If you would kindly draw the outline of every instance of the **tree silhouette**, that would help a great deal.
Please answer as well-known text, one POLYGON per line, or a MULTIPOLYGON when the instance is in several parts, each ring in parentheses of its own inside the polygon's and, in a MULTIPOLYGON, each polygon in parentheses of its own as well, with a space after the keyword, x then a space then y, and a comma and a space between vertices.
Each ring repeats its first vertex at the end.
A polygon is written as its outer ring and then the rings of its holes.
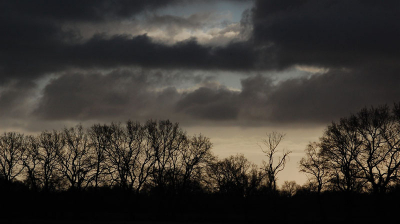
POLYGON ((323 187, 329 180, 329 171, 328 162, 327 158, 321 155, 321 150, 319 144, 315 142, 308 145, 305 151, 305 157, 301 159, 300 164, 300 171, 308 174, 310 181, 316 184, 318 193, 321 193, 323 187))
POLYGON ((359 191, 366 187, 375 193, 384 193, 388 188, 399 180, 400 157, 400 121, 399 117, 400 111, 400 105, 396 103, 392 110, 387 106, 364 108, 356 114, 343 118, 338 122, 333 122, 328 127, 323 136, 319 145, 321 148, 321 155, 328 162, 330 177, 330 183, 336 188, 343 191, 359 191))
POLYGON ((281 157, 276 158, 276 154, 278 151, 277 147, 283 139, 285 135, 277 132, 267 133, 267 138, 262 141, 264 147, 260 146, 261 150, 264 152, 267 157, 267 161, 263 161, 263 169, 267 178, 267 188, 272 191, 276 191, 277 187, 276 188, 277 174, 284 169, 289 155, 292 151, 283 151, 281 157))
POLYGON ((0 173, 3 178, 9 183, 12 181, 23 171, 24 167, 22 163, 22 160, 25 155, 26 149, 25 144, 25 140, 24 135, 13 132, 9 132, 3 134, 0 138, 0 173))
POLYGON ((252 163, 245 158, 243 154, 237 154, 237 155, 226 158, 222 160, 217 160, 210 164, 209 163, 208 170, 209 178, 214 182, 213 186, 215 191, 225 194, 243 197, 247 196, 253 189, 259 187, 252 184, 258 184, 262 181, 256 181, 251 178, 256 178, 255 174, 257 169, 252 163))
POLYGON ((176 187, 180 173, 178 161, 179 152, 180 152, 187 142, 187 137, 183 131, 179 127, 177 123, 173 124, 168 120, 164 121, 159 121, 158 123, 154 121, 149 121, 146 125, 148 136, 151 146, 154 151, 155 162, 154 167, 153 178, 153 182, 160 193, 161 192, 165 192, 167 190, 172 192, 176 190, 176 187))
POLYGON ((107 140, 107 136, 110 128, 106 125, 95 124, 89 129, 88 134, 90 138, 91 144, 91 152, 93 161, 94 171, 90 178, 89 182, 94 182, 93 185, 96 189, 97 188, 105 183, 105 176, 107 171, 107 167, 105 163, 106 157, 106 149, 109 144, 107 140))
POLYGON ((39 162, 36 176, 38 176, 41 180, 42 185, 42 189, 46 192, 57 189, 60 185, 62 181, 62 174, 60 174, 60 170, 58 157, 65 143, 60 132, 55 131, 51 132, 44 131, 38 136, 39 144, 39 162))
POLYGON ((134 154, 134 149, 129 146, 129 141, 124 130, 123 129, 120 124, 113 123, 109 126, 109 130, 110 131, 106 132, 107 146, 109 146, 105 148, 106 156, 106 161, 111 179, 111 185, 115 184, 119 187, 123 189, 128 189, 133 184, 130 178, 131 176, 130 170, 131 166, 133 167, 132 161, 134 154))
POLYGON ((387 191, 388 186, 399 179, 400 157, 400 121, 395 114, 398 113, 399 108, 398 106, 393 109, 393 115, 388 106, 382 106, 380 107, 367 109, 365 108, 361 110, 358 114, 354 116, 357 121, 357 130, 362 140, 362 146, 359 155, 356 159, 357 162, 362 171, 363 175, 371 186, 374 193, 383 193, 387 191))
POLYGON ((342 118, 338 124, 334 122, 330 125, 328 127, 321 139, 322 154, 327 157, 331 172, 330 183, 333 184, 333 187, 339 190, 349 192, 360 191, 365 183, 365 182, 361 176, 362 174, 357 162, 357 158, 359 155, 362 144, 362 141, 356 127, 356 121, 353 117, 349 118, 342 118))
POLYGON ((194 181, 197 182, 201 182, 201 171, 213 157, 210 151, 212 144, 209 138, 200 135, 198 136, 194 136, 188 139, 188 145, 181 150, 182 175, 181 192, 183 192, 187 189, 189 184, 194 181))
POLYGON ((150 146, 150 143, 147 138, 148 136, 146 127, 137 122, 128 121, 126 126, 127 130, 127 135, 129 143, 129 152, 133 154, 132 167, 130 168, 131 188, 134 188, 136 193, 139 193, 143 186, 151 175, 154 169, 155 159, 154 152, 150 146))
POLYGON ((87 176, 88 176, 94 167, 92 159, 90 153, 90 144, 88 135, 84 131, 82 126, 79 125, 74 128, 69 129, 65 128, 62 134, 65 144, 65 146, 61 149, 58 152, 59 169, 62 175, 68 180, 70 189, 74 189, 81 190, 87 187, 89 183, 87 176))
POLYGON ((31 190, 37 191, 40 189, 41 183, 40 177, 38 169, 39 169, 40 160, 41 158, 39 152, 39 140, 33 136, 27 136, 26 138, 26 142, 25 146, 26 148, 26 152, 22 160, 25 169, 26 175, 26 179, 25 181, 31 190))

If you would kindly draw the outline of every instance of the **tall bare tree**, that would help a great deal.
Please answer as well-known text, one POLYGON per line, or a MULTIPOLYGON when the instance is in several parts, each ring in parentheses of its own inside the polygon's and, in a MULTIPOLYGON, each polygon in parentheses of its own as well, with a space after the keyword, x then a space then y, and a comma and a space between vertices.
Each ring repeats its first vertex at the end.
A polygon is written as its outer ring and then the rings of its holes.
POLYGON ((41 185, 41 180, 39 172, 40 167, 40 163, 41 157, 39 151, 40 146, 38 138, 33 136, 27 136, 26 138, 26 142, 25 146, 26 148, 26 152, 22 161, 25 168, 26 175, 25 182, 28 184, 29 188, 35 191, 39 190, 41 185))
POLYGON ((173 190, 177 189, 176 188, 177 177, 180 171, 177 166, 178 166, 177 160, 181 149, 187 142, 187 137, 181 128, 180 130, 178 123, 173 123, 168 120, 156 122, 157 121, 148 121, 146 124, 146 132, 148 135, 148 141, 150 141, 151 146, 154 151, 155 161, 153 176, 153 180, 155 185, 161 192, 166 190, 167 187, 173 190))
MULTIPOLYGON (((362 109, 355 117, 358 121, 356 125, 358 132, 362 139, 362 146, 359 155, 356 160, 366 179, 371 186, 374 193, 383 193, 387 191, 388 186, 399 179, 400 157, 400 121, 391 112, 388 106, 382 106, 380 107, 367 109, 367 108, 362 109)), ((396 106, 393 112, 396 113, 396 106)))
POLYGON ((327 158, 330 168, 330 182, 333 186, 335 188, 341 191, 352 192, 361 190, 365 184, 365 180, 362 176, 361 170, 357 161, 362 147, 363 141, 356 127, 357 121, 354 116, 350 118, 341 118, 339 123, 333 122, 327 128, 321 140, 322 155, 327 158))
POLYGON ((129 175, 131 180, 131 188, 133 187, 136 193, 139 193, 143 186, 148 180, 152 173, 154 168, 155 160, 154 150, 152 149, 150 141, 147 139, 148 135, 144 126, 137 122, 128 121, 126 126, 127 132, 128 143, 129 150, 132 154, 133 157, 129 175))
POLYGON ((108 169, 105 163, 106 159, 106 150, 109 146, 108 137, 110 130, 109 126, 105 125, 95 124, 88 130, 88 134, 90 139, 91 155, 93 161, 94 170, 89 179, 90 182, 93 182, 93 187, 97 188, 100 186, 105 184, 106 176, 108 172, 107 169, 108 169))
POLYGON ((127 190, 134 190, 138 192, 149 176, 155 162, 154 157, 154 153, 151 152, 146 144, 145 134, 145 130, 140 123, 136 122, 128 121, 125 128, 120 125, 114 123, 110 125, 110 131, 107 137, 109 145, 106 149, 108 165, 110 166, 110 173, 115 184, 121 188, 127 190))
POLYGON ((90 152, 90 143, 89 138, 87 134, 81 125, 79 125, 74 128, 64 129, 62 134, 63 140, 66 146, 59 150, 58 153, 59 168, 63 176, 68 180, 70 189, 80 190, 88 186, 89 182, 87 178, 94 166, 90 152))
POLYGON ((278 147, 285 135, 281 133, 275 132, 267 133, 267 139, 264 139, 262 142, 264 146, 260 146, 261 150, 265 153, 267 160, 263 160, 263 169, 265 173, 267 180, 267 188, 275 192, 277 188, 276 185, 277 177, 278 173, 282 171, 285 167, 287 161, 289 157, 288 157, 291 151, 283 151, 281 156, 275 157, 278 152, 278 147))
POLYGON ((106 158, 106 164, 108 168, 110 177, 111 177, 112 185, 116 185, 124 189, 127 189, 129 184, 128 182, 130 166, 131 166, 132 152, 129 152, 127 138, 125 133, 121 125, 116 123, 112 123, 109 127, 109 130, 106 134, 107 147, 105 148, 106 158))
POLYGON ((188 139, 188 144, 182 148, 181 152, 182 172, 182 179, 181 188, 184 192, 188 185, 192 181, 196 181, 200 182, 200 180, 194 178, 201 178, 201 168, 202 170, 213 157, 210 151, 212 146, 212 144, 208 138, 201 135, 197 136, 194 136, 188 139), (195 173, 200 175, 194 175, 195 173))
POLYGON ((46 192, 57 189, 60 185, 62 181, 62 176, 59 171, 59 163, 58 156, 60 152, 64 146, 64 141, 60 132, 55 131, 51 132, 45 131, 38 136, 39 150, 39 164, 38 175, 41 179, 41 183, 43 184, 42 189, 46 192))
POLYGON ((338 123, 334 122, 329 126, 321 139, 321 145, 322 153, 328 160, 332 176, 331 182, 339 189, 345 191, 358 191, 362 189, 367 188, 376 193, 384 193, 390 185, 399 180, 400 158, 400 105, 397 104, 391 109, 387 106, 364 108, 358 113, 342 119, 338 123))

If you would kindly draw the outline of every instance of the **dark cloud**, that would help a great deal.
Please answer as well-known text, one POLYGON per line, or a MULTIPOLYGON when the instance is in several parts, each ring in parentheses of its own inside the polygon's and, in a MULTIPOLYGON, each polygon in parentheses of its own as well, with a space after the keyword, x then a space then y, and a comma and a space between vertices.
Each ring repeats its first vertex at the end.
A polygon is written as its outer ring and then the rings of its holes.
POLYGON ((99 35, 82 44, 70 44, 63 42, 46 42, 30 45, 30 43, 20 42, 6 50, 0 58, 3 59, 0 63, 2 70, 2 74, 0 75, 3 79, 12 77, 27 78, 34 78, 47 73, 60 71, 72 68, 112 68, 120 66, 138 66, 146 68, 185 69, 191 69, 240 70, 253 69, 257 61, 257 54, 253 51, 253 47, 247 43, 233 43, 225 47, 210 47, 199 45, 195 39, 180 42, 171 46, 153 42, 150 38, 145 35, 130 38, 126 36, 116 36, 109 38, 99 35))
POLYGON ((379 65, 389 65, 398 64, 400 44, 398 40, 400 33, 399 15, 400 11, 400 2, 394 0, 382 2, 378 1, 321 1, 317 0, 291 1, 270 0, 266 1, 261 0, 256 2, 253 12, 253 18, 254 28, 253 37, 257 45, 266 46, 275 50, 279 68, 285 68, 294 64, 303 64, 328 67, 347 67, 362 66, 366 63, 375 63, 379 65))
MULTIPOLYGON (((63 25, 73 22, 98 21, 99 22, 106 22, 110 16, 116 19, 122 19, 119 17, 128 17, 136 14, 144 10, 153 9, 171 4, 179 1, 144 1, 140 0, 134 1, 121 0, 111 1, 107 0, 69 1, 48 1, 44 0, 34 1, 0 1, 0 26, 2 30, 0 53, 2 73, 1 76, 11 75, 26 76, 32 76, 50 71, 63 69, 67 66, 74 65, 74 58, 70 58, 67 52, 75 49, 76 43, 81 40, 80 29, 67 28, 63 25)), ((83 52, 75 52, 78 54, 83 52)))
POLYGON ((54 0, 50 1, 46 0, 39 0, 35 1, 25 0, 18 0, 16 1, 2 1, 0 5, 2 9, 0 12, 4 15, 23 15, 27 17, 35 18, 39 17, 44 19, 53 20, 57 22, 80 22, 84 21, 95 22, 100 22, 106 20, 128 18, 145 10, 150 10, 166 6, 173 3, 183 2, 176 0, 165 0, 161 1, 155 0, 87 0, 83 1, 75 0, 64 1, 60 0, 54 0))
POLYGON ((161 68, 172 69, 176 68, 187 69, 225 69, 229 70, 242 69, 251 69, 257 58, 252 49, 252 46, 245 43, 233 43, 226 47, 210 47, 199 45, 195 39, 179 42, 171 46, 153 42, 149 37, 143 35, 132 38, 128 38, 125 36, 116 36, 110 39, 106 39, 100 36, 95 37, 86 43, 70 48, 70 58, 78 58, 82 59, 75 63, 82 67, 91 66, 96 66, 100 67, 105 66, 135 65, 150 68, 161 68))
POLYGON ((196 119, 213 120, 233 120, 237 119, 240 108, 240 106, 237 99, 238 93, 227 89, 223 87, 218 86, 217 88, 212 88, 202 87, 194 91, 183 95, 181 100, 177 103, 176 107, 178 112, 191 116, 196 119))
POLYGON ((34 94, 36 87, 37 87, 35 83, 27 81, 15 81, 6 86, 0 87, 0 118, 3 119, 25 116, 29 115, 30 112, 29 107, 32 106, 29 101, 33 99, 30 97, 34 94))
POLYGON ((271 96, 268 102, 268 106, 272 111, 271 116, 277 122, 317 122, 324 123, 332 121, 356 112, 363 107, 373 105, 391 104, 400 101, 400 93, 395 86, 400 80, 398 74, 399 70, 387 72, 362 70, 364 71, 332 71, 320 76, 315 76, 309 79, 293 79, 282 83, 277 87, 275 92, 271 96), (380 72, 381 76, 377 77, 375 72, 380 72))
MULTIPOLYGON (((80 10, 89 10, 87 17, 97 17, 90 15, 99 10, 95 7, 90 5, 95 3, 91 1, 82 4, 83 9, 76 10, 77 16, 67 17, 62 15, 69 14, 69 10, 75 10, 77 4, 73 2, 68 2, 69 6, 62 7, 66 2, 56 2, 48 1, 42 5, 36 2, 28 1, 16 1, 16 5, 11 1, 5 1, 3 9, 4 13, 0 19, 0 26, 3 32, 0 38, 1 45, 0 50, 0 84, 15 79, 23 79, 32 80, 50 73, 62 71, 73 68, 114 68, 120 66, 138 66, 148 68, 179 69, 203 69, 242 70, 253 69, 259 62, 258 52, 254 50, 254 46, 248 42, 233 43, 223 47, 213 47, 200 45, 195 39, 191 39, 171 45, 155 42, 146 35, 132 37, 127 35, 118 35, 110 36, 106 33, 98 34, 87 40, 83 40, 79 28, 68 28, 48 16, 58 16, 68 21, 73 18, 80 19, 79 15, 84 16, 80 10), (57 10, 66 10, 66 12, 58 12, 57 10)), ((149 6, 154 8, 158 4, 145 1, 138 1, 139 6, 136 10, 143 9, 149 6)), ((122 4, 126 1, 110 1, 110 4, 122 4)), ((99 1, 99 5, 105 4, 109 1, 99 1)))
POLYGON ((177 93, 171 89, 157 92, 150 89, 153 85, 149 82, 147 75, 126 70, 117 70, 105 75, 93 73, 83 74, 66 74, 58 78, 51 81, 44 89, 42 97, 34 114, 40 118, 47 120, 69 120, 112 119, 130 117, 136 117, 143 114, 140 118, 158 114, 157 105, 162 106, 158 100, 164 100, 163 96, 168 96, 169 100, 173 101, 177 93))
MULTIPOLYGON (((78 120, 83 121, 93 119, 103 120, 134 119, 140 120, 151 119, 178 119, 184 121, 191 118, 197 118, 201 120, 232 120, 236 119, 239 108, 237 104, 237 92, 233 92, 217 84, 212 85, 206 83, 198 89, 192 92, 184 91, 179 93, 175 87, 169 86, 165 79, 178 78, 183 76, 179 74, 174 78, 171 74, 140 72, 128 70, 116 70, 107 74, 85 73, 65 74, 51 81, 45 88, 33 116, 43 120, 78 120)), ((192 80, 195 84, 199 79, 196 75, 192 80)))
MULTIPOLYGON (((385 1, 385 3, 376 3, 372 1, 268 1, 257 1, 250 21, 249 11, 243 14, 242 24, 248 26, 249 22, 253 22, 253 36, 247 41, 231 43, 224 47, 213 47, 200 45, 195 39, 188 40, 171 45, 155 42, 146 35, 132 37, 124 35, 109 36, 105 34, 98 34, 86 41, 82 41, 79 29, 67 29, 58 21, 103 21, 112 17, 117 19, 130 16, 147 9, 153 9, 175 3, 177 1, 107 1, 68 2, 60 1, 2 1, 2 13, 0 23, 4 32, 0 38, 0 42, 4 43, 0 49, 0 79, 3 83, 11 79, 33 79, 48 73, 61 71, 72 68, 114 68, 120 66, 138 66, 148 68, 180 69, 233 70, 249 70, 282 69, 297 64, 340 68, 344 67, 349 68, 361 67, 365 64, 376 64, 376 66, 398 66, 400 44, 397 39, 400 34, 400 26, 398 22, 399 5, 398 1, 385 1)), ((173 23, 177 26, 198 26, 199 18, 182 19, 176 16, 154 17, 156 23, 161 21, 173 23)))
POLYGON ((356 112, 365 106, 389 104, 400 102, 400 90, 396 87, 400 82, 399 69, 376 70, 368 67, 362 70, 332 70, 327 73, 313 76, 309 78, 296 78, 274 84, 271 79, 260 76, 250 77, 243 80, 241 92, 231 91, 227 89, 219 89, 203 88, 184 96, 186 97, 177 105, 184 108, 184 112, 199 119, 210 120, 230 120, 242 125, 262 125, 268 123, 282 124, 289 123, 305 123, 324 124, 356 112))

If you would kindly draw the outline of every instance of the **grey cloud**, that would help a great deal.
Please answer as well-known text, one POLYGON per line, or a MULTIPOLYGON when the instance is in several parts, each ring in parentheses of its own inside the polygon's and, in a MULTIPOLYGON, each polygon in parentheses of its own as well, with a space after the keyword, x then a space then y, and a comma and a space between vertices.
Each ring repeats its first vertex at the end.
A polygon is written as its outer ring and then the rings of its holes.
POLYGON ((245 43, 235 43, 225 47, 207 47, 199 45, 195 40, 191 40, 178 43, 172 46, 168 46, 152 42, 147 36, 140 36, 129 39, 123 36, 116 36, 110 39, 105 39, 101 37, 95 37, 86 43, 67 47, 64 45, 46 48, 39 52, 34 50, 41 45, 27 49, 22 52, 8 52, 11 54, 2 56, 3 78, 18 77, 35 77, 44 73, 60 71, 70 68, 112 68, 116 66, 139 66, 147 68, 184 69, 209 69, 241 70, 252 69, 257 58, 252 49, 252 46, 245 43))
MULTIPOLYGON (((231 70, 266 70, 283 69, 297 64, 339 68, 359 68, 367 64, 373 64, 377 67, 384 66, 398 66, 400 44, 397 40, 400 33, 398 20, 399 4, 396 0, 382 3, 359 1, 256 1, 251 17, 248 11, 244 13, 241 23, 242 27, 254 27, 251 38, 247 41, 231 43, 223 47, 203 46, 193 39, 181 42, 170 46, 155 42, 146 35, 132 37, 119 35, 111 36, 100 34, 82 43, 79 31, 62 27, 58 21, 71 21, 75 19, 81 21, 102 21, 111 14, 113 18, 121 18, 149 9, 153 9, 175 3, 175 1, 109 1, 86 1, 82 3, 58 1, 44 1, 39 3, 30 1, 2 1, 2 14, 0 24, 6 30, 0 38, 0 42, 5 43, 0 49, 0 79, 1 83, 14 79, 34 79, 48 73, 61 71, 72 68, 114 68, 120 66, 138 66, 146 68, 177 69, 231 70)), ((187 20, 172 16, 156 18, 157 21, 165 19, 180 26, 196 26, 199 19, 195 18, 187 20)), ((217 37, 216 42, 221 42, 217 37)))
MULTIPOLYGON (((258 52, 254 50, 253 46, 247 42, 232 43, 225 47, 215 47, 203 46, 199 44, 193 39, 177 43, 171 46, 153 42, 150 38, 145 35, 138 36, 133 38, 126 36, 115 36, 108 38, 102 35, 98 35, 83 43, 71 43, 55 37, 62 36, 68 36, 70 33, 58 30, 50 24, 42 29, 52 28, 47 34, 39 31, 37 40, 33 40, 29 38, 29 32, 22 29, 26 36, 19 40, 10 40, 9 45, 1 47, 0 62, 1 71, 0 79, 4 80, 15 79, 32 79, 42 76, 47 73, 61 71, 72 68, 114 68, 120 66, 140 66, 146 68, 181 69, 230 70, 243 70, 254 69, 255 65, 259 61, 257 56, 258 52)), ((1 37, 1 42, 8 38, 13 39, 6 34, 5 37, 1 37)), ((14 27, 12 29, 18 29, 14 27)))
POLYGON ((35 114, 44 119, 51 120, 64 119, 75 120, 85 120, 93 118, 102 118, 107 119, 112 116, 119 117, 129 114, 133 116, 143 111, 158 96, 153 92, 149 91, 150 85, 145 75, 141 74, 133 74, 128 71, 118 71, 118 70, 105 75, 97 74, 66 74, 50 82, 45 88, 41 99, 35 114))
POLYGON ((263 123, 273 121, 274 117, 269 116, 268 112, 268 103, 269 97, 273 92, 274 87, 271 79, 260 76, 245 78, 241 83, 242 87, 241 91, 231 90, 217 83, 213 82, 204 83, 204 86, 192 92, 182 94, 181 100, 176 104, 177 112, 185 114, 197 119, 205 121, 230 122, 232 124, 239 122, 246 127, 246 122, 255 121, 263 123))
POLYGON ((210 47, 199 45, 195 39, 184 41, 171 46, 155 43, 145 35, 129 38, 123 36, 116 36, 110 39, 105 39, 100 36, 94 38, 84 44, 68 49, 69 58, 79 58, 80 60, 76 60, 75 64, 81 67, 96 66, 100 67, 107 66, 135 65, 150 68, 159 68, 172 69, 176 68, 187 69, 224 69, 231 70, 240 69, 240 70, 253 68, 253 64, 256 59, 252 46, 245 43, 234 43, 226 47, 210 47))
POLYGON ((108 20, 108 16, 118 18, 131 15, 149 9, 153 9, 171 4, 190 4, 185 1, 101 1, 76 1, 1 1, 0 6, 0 26, 3 30, 0 40, 2 44, 0 48, 0 83, 4 84, 13 80, 32 80, 50 73, 63 71, 73 68, 115 68, 119 66, 140 66, 145 68, 182 69, 217 69, 230 70, 239 69, 243 70, 252 69, 258 53, 254 54, 252 45, 248 43, 238 43, 223 47, 209 47, 200 45, 196 40, 192 39, 169 46, 155 42, 145 35, 133 37, 120 35, 110 36, 106 33, 97 35, 84 42, 79 30, 62 25, 77 22, 94 21, 101 22, 108 20))
POLYGON ((177 104, 177 111, 193 117, 195 118, 207 120, 236 120, 240 109, 237 99, 238 93, 229 90, 223 87, 213 88, 201 87, 193 92, 189 93, 183 95, 181 100, 177 104))
POLYGON ((78 21, 82 21, 99 22, 108 19, 118 19, 130 17, 145 10, 154 9, 183 1, 174 0, 165 0, 161 1, 155 0, 117 0, 113 1, 105 0, 88 0, 84 1, 74 0, 65 1, 59 0, 54 0, 50 1, 44 0, 33 1, 27 0, 23 0, 19 1, 2 1, 0 5, 2 9, 1 12, 5 15, 14 14, 25 15, 29 17, 39 17, 45 19, 54 20, 59 22, 78 21))
POLYGON ((316 0, 300 1, 258 0, 253 11, 253 20, 254 26, 253 37, 257 45, 268 46, 276 51, 277 64, 278 68, 285 68, 294 64, 303 64, 330 67, 358 67, 372 63, 385 66, 398 64, 400 44, 397 39, 400 34, 400 24, 398 23, 400 10, 400 2, 393 0, 383 2, 373 1, 322 1, 316 0))
POLYGON ((241 81, 242 89, 241 93, 241 97, 245 98, 247 100, 256 100, 268 98, 268 97, 271 92, 273 88, 272 80, 264 77, 260 75, 254 77, 250 77, 241 81))
POLYGON ((127 70, 116 70, 106 74, 86 73, 65 74, 51 81, 45 88, 42 96, 33 115, 38 118, 46 121, 69 120, 87 121, 93 119, 108 121, 112 120, 135 119, 139 120, 154 119, 177 119, 186 121, 192 117, 206 120, 235 119, 238 109, 237 105, 231 107, 237 93, 216 85, 207 84, 208 77, 192 77, 193 83, 198 83, 200 78, 207 82, 201 88, 192 92, 178 92, 174 86, 170 86, 166 79, 182 78, 182 74, 172 74, 157 72, 142 72, 127 70))
POLYGON ((26 116, 31 112, 29 108, 31 102, 29 101, 35 100, 31 98, 34 95, 36 87, 37 87, 35 83, 27 81, 15 81, 6 85, 0 86, 0 118, 6 119, 7 118, 20 118, 26 116))
POLYGON ((268 104, 272 111, 271 116, 278 122, 329 122, 356 112, 363 107, 373 105, 391 104, 396 102, 400 102, 400 91, 396 86, 400 82, 399 69, 378 69, 365 66, 366 68, 358 70, 333 70, 324 75, 314 76, 309 79, 294 79, 281 83, 270 97, 268 104))
POLYGON ((210 88, 204 88, 184 96, 183 100, 178 103, 179 108, 186 113, 199 119, 210 120, 229 121, 246 126, 251 125, 297 123, 308 123, 323 124, 340 118, 356 112, 363 107, 373 105, 391 104, 395 102, 400 102, 400 90, 396 87, 400 82, 399 69, 377 70, 371 66, 361 70, 332 70, 325 74, 315 75, 309 78, 295 78, 274 84, 270 78, 260 76, 250 77, 242 80, 242 89, 240 93, 226 89, 210 88))

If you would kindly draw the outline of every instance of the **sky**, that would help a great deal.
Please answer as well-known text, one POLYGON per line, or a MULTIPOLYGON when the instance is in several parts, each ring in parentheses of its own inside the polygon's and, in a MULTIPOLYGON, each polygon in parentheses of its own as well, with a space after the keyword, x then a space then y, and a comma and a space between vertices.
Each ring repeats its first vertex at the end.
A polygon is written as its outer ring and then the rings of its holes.
POLYGON ((213 141, 213 152, 221 158, 240 153, 259 165, 264 156, 259 146, 268 132, 277 131, 286 134, 280 149, 293 151, 287 166, 278 177, 278 183, 288 180, 294 180, 301 184, 306 182, 306 176, 298 172, 298 163, 308 142, 319 140, 328 124, 366 107, 400 102, 400 22, 400 2, 393 0, 380 1, 294 0, 215 1, 207 0, 190 1, 186 0, 90 0, 86 1, 8 0, 0 1, 0 92, 0 132, 15 131, 30 134, 82 124, 87 127, 95 123, 125 122, 129 119, 144 122, 149 119, 168 119, 177 123, 191 135, 202 133, 213 141))

